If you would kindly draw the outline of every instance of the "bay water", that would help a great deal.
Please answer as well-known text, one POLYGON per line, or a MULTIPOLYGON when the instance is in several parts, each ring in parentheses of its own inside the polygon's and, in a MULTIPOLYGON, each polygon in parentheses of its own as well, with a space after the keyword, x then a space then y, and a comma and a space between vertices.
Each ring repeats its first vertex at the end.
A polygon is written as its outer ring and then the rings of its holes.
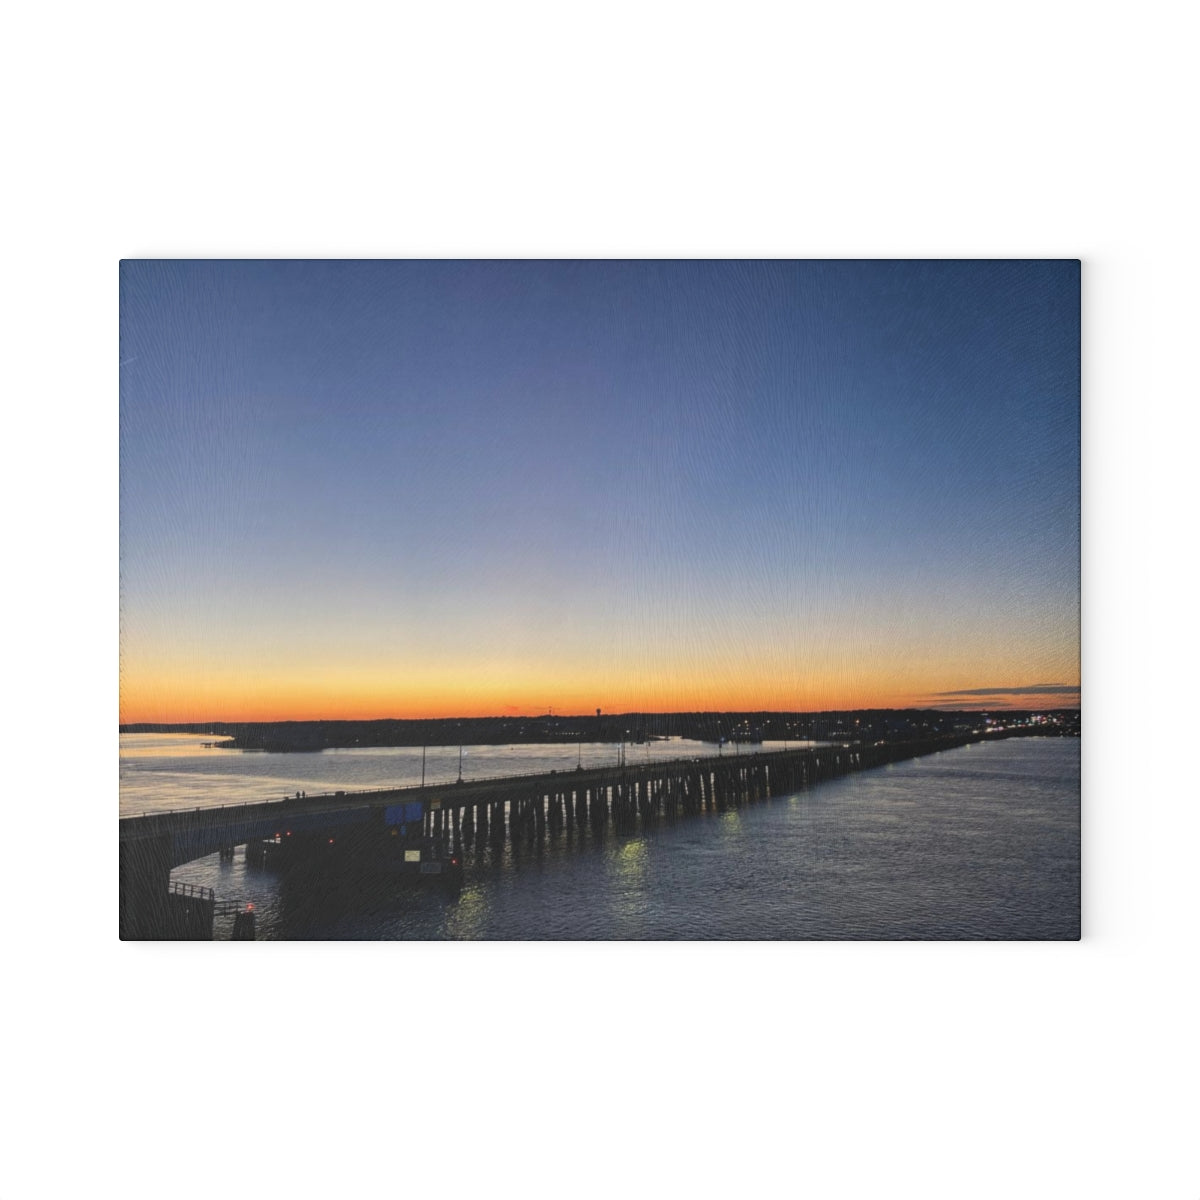
MULTIPOLYGON (((301 883, 247 863, 240 847, 231 863, 213 856, 177 867, 172 880, 212 887, 219 899, 254 903, 259 939, 738 939, 1074 939, 1080 936, 1080 740, 1068 738, 1018 738, 968 746, 853 774, 732 810, 658 819, 627 834, 576 826, 529 844, 467 847, 462 892, 401 886, 343 905, 314 904, 301 883)), ((364 748, 288 754, 205 749, 206 735, 121 735, 120 815, 276 799, 289 795, 420 783, 422 748, 364 748)), ((623 749, 609 744, 463 747, 461 770, 467 779, 616 764, 623 749)), ((713 744, 673 740, 624 747, 626 762, 716 755, 713 744)), ((424 775, 428 783, 454 782, 461 765, 458 746, 425 750, 424 775)), ((231 917, 217 919, 216 938, 228 937, 231 917)))

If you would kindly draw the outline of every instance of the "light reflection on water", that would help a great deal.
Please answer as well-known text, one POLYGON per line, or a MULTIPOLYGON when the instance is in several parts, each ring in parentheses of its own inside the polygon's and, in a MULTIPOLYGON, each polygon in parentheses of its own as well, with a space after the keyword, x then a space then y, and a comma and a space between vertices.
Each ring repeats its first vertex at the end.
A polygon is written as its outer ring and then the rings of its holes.
POLYGON ((447 922, 446 937, 471 940, 482 937, 486 926, 487 904, 483 888, 480 884, 464 884, 456 903, 447 906, 446 916, 447 922))
MULTIPOLYGON (((1079 740, 1019 739, 967 747, 834 780, 792 795, 764 800, 736 810, 669 819, 625 834, 578 825, 532 845, 478 845, 466 851, 466 884, 456 898, 437 889, 393 889, 343 907, 316 908, 269 871, 246 866, 240 850, 234 863, 219 863, 216 856, 178 868, 173 877, 214 887, 219 897, 254 901, 260 937, 385 939, 974 938, 1073 938, 1079 935, 1079 740)), ((230 936, 219 920, 216 936, 230 936)))
POLYGON ((627 937, 644 936, 640 931, 649 912, 651 897, 646 885, 649 856, 646 838, 642 837, 619 842, 607 859, 609 894, 612 899, 613 919, 629 931, 627 937))

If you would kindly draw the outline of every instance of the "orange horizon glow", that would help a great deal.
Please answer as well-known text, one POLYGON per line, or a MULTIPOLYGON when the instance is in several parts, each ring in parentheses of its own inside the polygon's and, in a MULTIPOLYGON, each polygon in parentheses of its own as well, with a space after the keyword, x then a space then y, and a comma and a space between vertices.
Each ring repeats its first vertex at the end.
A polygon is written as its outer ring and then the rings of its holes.
MULTIPOLYGON (((746 712, 811 712, 877 709, 1006 709, 1038 710, 1080 707, 1078 686, 1052 693, 968 695, 940 682, 920 690, 902 690, 840 680, 789 687, 743 684, 722 689, 644 686, 604 690, 561 688, 551 691, 539 688, 535 698, 524 689, 491 688, 477 693, 443 691, 440 695, 423 699, 394 691, 389 697, 377 694, 298 693, 266 685, 223 696, 213 691, 188 695, 185 688, 141 689, 135 694, 122 692, 119 711, 121 725, 312 721, 423 720, 517 716, 536 717, 550 712, 565 717, 589 716, 599 707, 603 713, 746 712)), ((991 684, 995 689, 1027 687, 1038 680, 1027 677, 991 684)))
POLYGON ((445 644, 423 649, 414 639, 399 647, 364 636, 357 644, 211 641, 125 651, 120 678, 120 724, 176 724, 215 721, 413 720, 556 714, 710 712, 807 712, 918 708, 1076 708, 1080 675, 1077 629, 1046 630, 1041 624, 1015 638, 945 623, 938 628, 839 629, 801 639, 779 630, 776 637, 759 641, 744 636, 706 639, 702 650, 682 639, 613 636, 607 653, 593 644, 504 646, 478 641, 459 650, 445 644), (1059 692, 1021 690, 1061 684, 1059 692), (972 696, 980 688, 995 694, 972 696))

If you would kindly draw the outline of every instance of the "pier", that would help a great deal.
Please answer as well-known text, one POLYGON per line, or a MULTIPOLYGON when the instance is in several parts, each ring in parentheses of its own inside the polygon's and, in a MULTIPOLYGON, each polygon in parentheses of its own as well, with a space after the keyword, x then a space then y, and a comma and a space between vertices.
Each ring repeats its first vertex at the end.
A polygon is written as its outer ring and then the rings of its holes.
POLYGON ((833 744, 789 750, 622 765, 431 785, 314 795, 276 801, 149 814, 120 820, 120 937, 125 940, 211 936, 212 916, 221 901, 169 881, 172 868, 217 852, 231 858, 235 846, 245 844, 249 861, 332 869, 347 862, 396 861, 416 875, 460 874, 464 847, 532 843, 544 835, 581 826, 627 834, 654 821, 734 808, 768 797, 786 795, 838 776, 1009 734, 975 733, 891 742, 833 744))

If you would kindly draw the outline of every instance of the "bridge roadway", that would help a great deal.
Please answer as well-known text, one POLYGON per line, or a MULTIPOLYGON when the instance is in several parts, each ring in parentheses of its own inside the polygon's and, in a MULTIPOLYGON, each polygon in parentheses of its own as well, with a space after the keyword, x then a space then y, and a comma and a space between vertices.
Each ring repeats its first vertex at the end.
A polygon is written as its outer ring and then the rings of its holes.
POLYGON ((281 835, 312 839, 357 829, 358 841, 402 831, 409 842, 432 838, 443 844, 490 834, 492 839, 529 834, 589 819, 628 828, 661 812, 676 814, 730 806, 767 796, 786 794, 829 777, 987 739, 989 735, 972 734, 868 745, 830 745, 761 753, 741 753, 466 781, 457 783, 340 792, 283 800, 154 813, 120 819, 121 937, 158 937, 171 868, 237 845, 270 841, 281 835))
MULTIPOLYGON (((170 867, 215 853, 225 846, 274 837, 284 826, 295 831, 321 832, 351 826, 367 820, 373 811, 399 805, 421 804, 421 818, 438 810, 471 809, 519 800, 540 792, 594 790, 649 773, 645 764, 498 777, 449 783, 344 791, 262 802, 154 812, 120 819, 120 842, 125 844, 170 838, 170 867)), ((685 766, 694 768, 710 760, 689 758, 649 764, 650 774, 655 767, 667 773, 685 766)), ((737 761, 737 755, 711 757, 714 764, 737 761)), ((746 754, 746 761, 774 756, 746 754)))

